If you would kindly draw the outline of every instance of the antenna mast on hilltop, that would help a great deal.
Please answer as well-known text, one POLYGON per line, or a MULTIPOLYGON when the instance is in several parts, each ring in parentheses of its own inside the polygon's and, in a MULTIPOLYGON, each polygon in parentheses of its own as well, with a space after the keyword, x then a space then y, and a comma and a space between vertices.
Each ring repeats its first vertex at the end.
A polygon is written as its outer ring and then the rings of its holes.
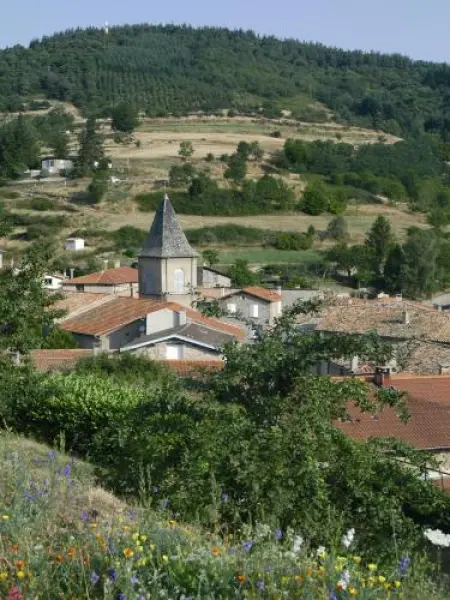
POLYGON ((107 50, 109 46, 109 26, 108 21, 105 21, 104 28, 103 28, 105 35, 105 46, 107 50))

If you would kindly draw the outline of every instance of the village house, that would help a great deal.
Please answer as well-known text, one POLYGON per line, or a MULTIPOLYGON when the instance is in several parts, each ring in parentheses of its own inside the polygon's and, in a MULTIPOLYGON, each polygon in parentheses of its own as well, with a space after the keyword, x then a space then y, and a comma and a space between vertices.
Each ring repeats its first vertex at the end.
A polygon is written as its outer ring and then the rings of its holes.
MULTIPOLYGON (((393 357, 386 366, 393 372, 409 372, 419 374, 442 374, 450 363, 450 314, 421 303, 395 298, 384 297, 373 300, 362 300, 354 298, 335 300, 325 303, 318 314, 310 318, 300 318, 301 322, 296 325, 301 330, 315 330, 325 332, 352 334, 363 334, 375 332, 385 341, 391 343, 393 348, 393 357)), ((338 375, 350 372, 363 374, 374 371, 376 365, 367 365, 355 356, 352 360, 340 363, 330 363, 320 365, 320 374, 338 375)))
POLYGON ((82 238, 67 238, 65 242, 65 250, 68 251, 76 251, 83 250, 85 246, 85 240, 82 238))
POLYGON ((281 316, 282 310, 282 297, 280 289, 269 289, 256 286, 252 286, 228 293, 218 299, 219 306, 230 316, 236 315, 236 317, 249 320, 256 325, 264 326, 268 325, 272 325, 277 317, 281 316))
POLYGON ((59 159, 52 157, 45 159, 41 161, 41 172, 47 173, 50 175, 58 175, 62 172, 68 172, 73 171, 74 165, 72 160, 64 159, 59 159))
POLYGON ((121 266, 116 268, 108 269, 64 281, 62 287, 65 292, 83 292, 103 294, 114 294, 127 293, 134 297, 138 292, 138 271, 128 266, 121 266))
POLYGON ((44 275, 43 280, 43 285, 44 289, 51 291, 56 291, 60 290, 65 279, 65 277, 63 274, 56 273, 52 274, 48 274, 44 275))
POLYGON ((224 274, 220 271, 206 265, 198 266, 197 275, 197 284, 199 289, 203 288, 207 290, 211 288, 221 288, 223 289, 231 287, 231 278, 224 274))

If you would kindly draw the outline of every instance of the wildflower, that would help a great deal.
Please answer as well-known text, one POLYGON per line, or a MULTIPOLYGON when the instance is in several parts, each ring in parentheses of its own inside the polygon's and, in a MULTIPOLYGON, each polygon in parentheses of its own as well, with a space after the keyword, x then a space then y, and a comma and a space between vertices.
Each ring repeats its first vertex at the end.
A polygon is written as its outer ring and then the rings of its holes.
POLYGON ((62 555, 58 554, 55 558, 56 562, 60 563, 64 560, 63 559, 62 555))
POLYGON ((146 566, 147 562, 147 558, 144 557, 137 560, 135 564, 136 564, 137 567, 141 567, 146 566))
POLYGON ((252 549, 253 545, 254 545, 252 541, 248 540, 246 541, 244 541, 242 545, 244 550, 247 552, 248 552, 252 549))
POLYGON ((329 600, 338 600, 338 599, 334 591, 332 590, 330 590, 329 600))
POLYGON ((277 528, 274 533, 275 538, 278 542, 279 541, 283 538, 283 533, 282 533, 281 529, 277 528))
POLYGON ((245 575, 238 575, 237 577, 237 581, 241 584, 245 584, 247 580, 245 575))
POLYGON ((378 582, 380 583, 384 583, 386 580, 387 579, 383 576, 382 575, 378 576, 378 582))
POLYGON ((68 557, 73 559, 75 557, 75 553, 76 553, 74 548, 70 547, 67 552, 68 557))
POLYGON ((221 497, 221 499, 223 503, 227 503, 229 499, 229 495, 225 492, 222 492, 221 497))
POLYGON ((139 578, 138 580, 137 576, 132 576, 130 579, 131 584, 134 585, 138 584, 139 582, 139 578))
POLYGON ((361 557, 359 556, 353 556, 352 558, 355 563, 359 565, 361 562, 361 557))
POLYGON ((139 533, 137 532, 135 533, 133 533, 131 537, 133 541, 139 540, 139 533))
POLYGON ((56 458, 57 454, 56 451, 53 450, 48 452, 48 456, 51 460, 56 458))
POLYGON ((15 544, 10 547, 10 552, 14 553, 18 553, 19 551, 19 545, 17 544, 15 544))
POLYGON ((5 600, 23 600, 24 596, 21 591, 17 585, 15 585, 9 590, 8 595, 5 600))
POLYGON ((265 584, 264 581, 260 580, 256 582, 256 586, 258 590, 258 591, 263 592, 265 588, 265 584))
POLYGON ((355 530, 356 529, 352 528, 342 537, 342 544, 347 548, 349 548, 352 543, 353 543, 355 535, 355 530))
POLYGON ((4 580, 8 579, 9 575, 10 574, 6 571, 1 571, 0 574, 0 581, 4 581, 4 580))
POLYGON ((125 558, 132 558, 134 555, 134 551, 130 548, 125 548, 123 551, 125 558))
POLYGON ((71 466, 70 464, 66 464, 63 470, 63 473, 65 477, 69 477, 71 473, 71 466))
POLYGON ((90 581, 92 585, 94 585, 98 582, 100 578, 98 574, 94 571, 93 571, 90 577, 90 581))
POLYGON ((159 487, 157 486, 153 486, 152 491, 153 489, 153 493, 157 494, 159 491, 159 487))
POLYGON ((107 574, 109 581, 114 582, 117 580, 117 573, 116 569, 112 568, 107 570, 107 574))
POLYGON ((24 561, 22 560, 17 560, 15 564, 17 569, 20 570, 22 570, 24 566, 24 561))
POLYGON ((404 576, 406 573, 408 569, 410 561, 409 557, 406 555, 401 558, 399 566, 399 572, 400 576, 404 576))
POLYGON ((83 522, 87 523, 89 520, 89 515, 87 511, 83 511, 81 515, 81 518, 83 522))
POLYGON ((357 589, 353 587, 349 587, 348 590, 349 595, 352 596, 357 596, 358 593, 357 589))
POLYGON ((143 542, 147 541, 148 537, 147 539, 147 535, 141 535, 140 538, 142 542, 143 542))
POLYGON ((169 561, 169 557, 167 555, 163 555, 162 558, 162 560, 166 565, 169 561))
POLYGON ((215 556, 220 556, 221 552, 219 548, 217 546, 212 549, 212 554, 215 556))
POLYGON ((126 595, 123 593, 119 593, 117 596, 117 600, 124 600, 126 599, 126 595))
POLYGON ((399 580, 395 580, 392 585, 396 588, 398 589, 401 585, 401 582, 399 580))
POLYGON ((303 577, 300 575, 298 575, 294 577, 294 579, 297 584, 301 584, 303 581, 303 577))
POLYGON ((326 557, 326 550, 324 546, 319 546, 316 553, 318 557, 323 559, 324 558, 326 557))
POLYGON ((373 563, 371 563, 367 565, 368 570, 373 572, 377 570, 377 565, 373 563))
POLYGON ((19 570, 16 575, 19 580, 23 580, 25 577, 25 572, 21 570, 19 570))
POLYGON ((9 520, 10 516, 9 518, 9 515, 4 514, 3 516, 2 514, 2 520, 6 521, 9 520))
POLYGON ((89 565, 90 561, 89 557, 87 556, 86 555, 83 559, 83 563, 85 566, 89 565))

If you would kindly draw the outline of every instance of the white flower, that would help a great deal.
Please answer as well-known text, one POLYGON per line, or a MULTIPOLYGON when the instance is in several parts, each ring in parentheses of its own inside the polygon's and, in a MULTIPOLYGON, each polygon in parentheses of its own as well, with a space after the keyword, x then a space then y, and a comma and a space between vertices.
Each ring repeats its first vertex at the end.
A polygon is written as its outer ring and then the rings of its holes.
POLYGON ((337 584, 339 588, 343 589, 341 590, 346 590, 348 585, 346 581, 344 579, 340 579, 337 584))
POLYGON ((450 534, 445 534, 439 530, 427 529, 424 533, 425 537, 434 545, 442 547, 450 547, 450 534))
POLYGON ((342 537, 342 543, 347 549, 353 543, 355 535, 355 530, 356 529, 352 528, 342 537))
POLYGON ((319 546, 316 553, 318 557, 322 556, 326 554, 326 550, 324 546, 319 546))
POLYGON ((293 546, 293 551, 295 554, 299 554, 301 550, 304 541, 302 537, 303 536, 297 535, 295 537, 294 535, 293 546))

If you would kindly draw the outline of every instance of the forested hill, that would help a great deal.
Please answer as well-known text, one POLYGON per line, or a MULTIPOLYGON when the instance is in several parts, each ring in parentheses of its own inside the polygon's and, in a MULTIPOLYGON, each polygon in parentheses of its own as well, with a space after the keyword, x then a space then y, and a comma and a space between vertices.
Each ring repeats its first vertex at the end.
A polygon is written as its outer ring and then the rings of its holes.
POLYGON ((294 116, 306 119, 326 118, 326 111, 310 100, 321 102, 335 113, 336 119, 366 126, 380 128, 397 135, 435 132, 450 138, 450 66, 414 61, 402 56, 342 50, 290 40, 282 41, 272 37, 260 37, 251 32, 209 28, 196 29, 185 26, 159 26, 138 25, 110 28, 109 33, 99 29, 73 30, 31 42, 28 49, 18 46, 0 51, 0 110, 16 110, 32 98, 43 94, 48 98, 71 101, 84 110, 105 114, 112 105, 122 100, 132 101, 149 114, 182 113, 194 109, 213 110, 228 108, 249 111, 263 106, 266 115, 275 116, 283 108, 292 108, 294 116))

